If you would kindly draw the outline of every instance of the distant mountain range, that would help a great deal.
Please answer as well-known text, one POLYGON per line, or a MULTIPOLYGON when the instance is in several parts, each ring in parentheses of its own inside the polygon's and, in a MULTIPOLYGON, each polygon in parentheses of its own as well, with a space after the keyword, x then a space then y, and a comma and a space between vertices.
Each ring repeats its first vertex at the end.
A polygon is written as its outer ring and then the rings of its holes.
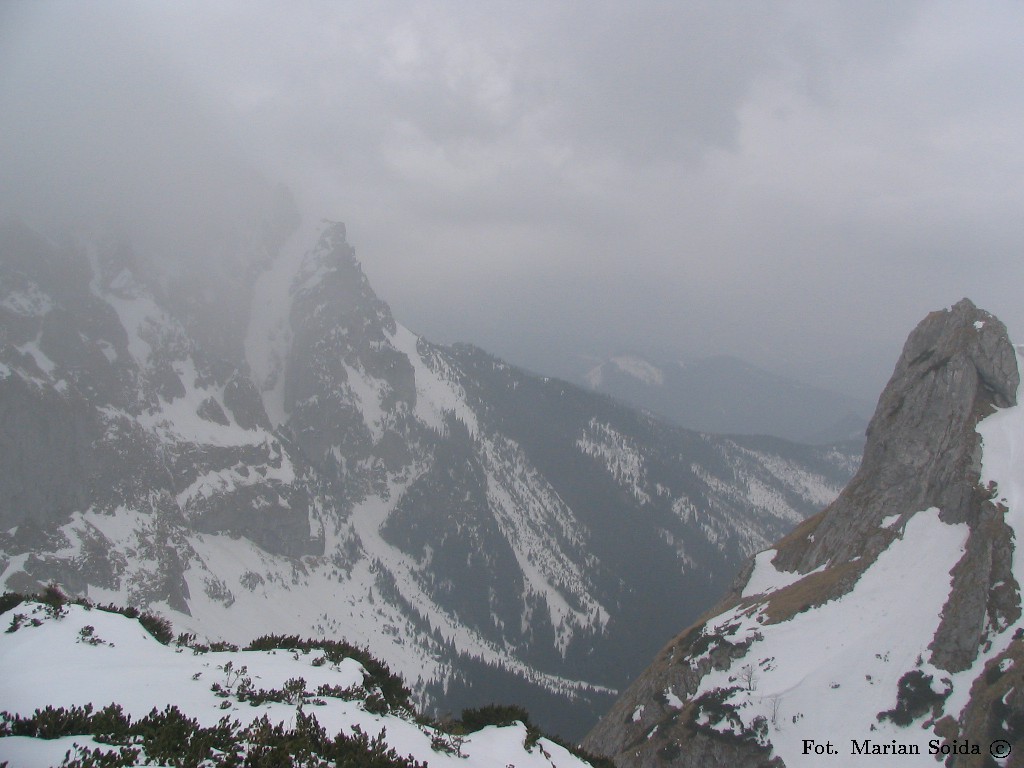
POLYGON ((0 227, 0 584, 25 594, 53 582, 75 595, 158 610, 183 631, 242 643, 267 632, 344 638, 372 649, 412 685, 418 701, 443 711, 500 700, 524 703, 549 730, 579 736, 670 634, 705 610, 745 559, 830 502, 857 468, 859 446, 806 446, 767 437, 721 437, 690 431, 573 384, 524 372, 470 345, 434 345, 400 325, 370 286, 339 222, 298 226, 285 210, 262 219, 230 230, 210 252, 170 258, 108 235, 83 233, 56 244, 17 223, 0 227))
POLYGON ((655 362, 638 353, 618 354, 595 365, 591 364, 579 375, 580 381, 593 390, 607 394, 691 429, 722 434, 765 434, 810 444, 826 444, 845 440, 862 441, 872 404, 829 390, 811 386, 767 371, 728 355, 701 357, 683 362, 655 362))

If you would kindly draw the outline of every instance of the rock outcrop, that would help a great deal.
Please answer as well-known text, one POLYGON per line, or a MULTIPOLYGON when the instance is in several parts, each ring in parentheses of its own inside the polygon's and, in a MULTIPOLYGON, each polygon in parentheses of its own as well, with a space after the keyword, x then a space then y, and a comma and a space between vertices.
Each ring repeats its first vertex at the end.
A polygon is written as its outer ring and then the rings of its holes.
MULTIPOLYGON (((814 764, 793 733, 839 743, 840 754, 850 754, 852 740, 896 740, 927 749, 928 738, 984 743, 985 754, 992 738, 1021 739, 1024 710, 1021 705, 1021 557, 1014 567, 1013 500, 1002 495, 994 469, 1012 436, 984 443, 978 424, 1001 408, 1015 414, 1019 384, 1018 361, 1003 324, 965 299, 951 308, 930 314, 911 334, 869 426, 861 469, 833 504, 747 564, 721 604, 671 642, 585 739, 585 748, 614 758, 618 766, 762 766, 814 764)), ((956 756, 947 765, 981 765, 956 756)))

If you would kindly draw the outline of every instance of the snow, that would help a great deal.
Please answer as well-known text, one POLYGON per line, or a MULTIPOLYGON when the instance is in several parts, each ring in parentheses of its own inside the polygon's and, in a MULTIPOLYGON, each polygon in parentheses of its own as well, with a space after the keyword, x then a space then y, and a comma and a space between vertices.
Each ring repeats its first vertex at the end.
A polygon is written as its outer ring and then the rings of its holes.
POLYGON ((281 466, 276 468, 269 464, 259 465, 263 473, 246 470, 240 465, 219 470, 212 470, 199 475, 194 482, 175 496, 180 509, 185 510, 191 501, 199 497, 206 499, 218 494, 232 491, 240 487, 251 485, 262 485, 269 481, 277 481, 287 486, 296 481, 295 469, 287 455, 280 452, 281 466))
POLYGON ((39 349, 38 338, 35 340, 16 347, 20 353, 30 355, 39 369, 48 375, 52 375, 56 367, 55 363, 39 349))
POLYGON ((752 642, 744 658, 727 671, 712 671, 702 682, 695 697, 717 688, 742 687, 729 698, 747 727, 760 715, 770 722, 768 736, 776 752, 790 768, 821 765, 820 757, 803 754, 803 739, 831 740, 846 756, 852 740, 871 739, 879 743, 910 742, 920 745, 924 755, 900 758, 900 765, 934 766, 934 759, 927 754, 927 741, 935 736, 929 730, 902 730, 888 721, 879 722, 876 715, 895 706, 898 680, 915 667, 935 676, 936 683, 944 675, 919 660, 930 656, 929 648, 950 588, 950 571, 961 558, 968 533, 966 524, 948 525, 940 521, 935 508, 911 516, 903 539, 895 539, 846 595, 775 625, 764 624, 763 603, 753 608, 736 608, 715 619, 708 631, 730 635, 729 642, 752 642), (744 684, 739 664, 753 666, 751 690, 744 684))
POLYGON ((770 486, 752 474, 744 472, 737 472, 736 477, 745 487, 740 489, 742 495, 746 497, 750 505, 774 517, 795 525, 802 521, 803 516, 796 512, 791 505, 780 491, 770 486))
MULTIPOLYGON (((1017 406, 1000 410, 986 418, 977 426, 983 442, 983 466, 981 476, 982 486, 994 481, 998 488, 997 499, 1007 505, 1006 522, 1014 530, 1016 543, 1024 542, 1024 381, 1017 392, 1017 406)), ((1013 573, 1019 584, 1024 584, 1024 555, 1015 546, 1013 558, 1013 573)), ((1018 370, 1024 370, 1022 364, 1022 347, 1017 347, 1018 370)))
POLYGON ((661 386, 664 382, 664 373, 648 361, 632 355, 623 355, 611 358, 610 362, 616 366, 620 371, 635 378, 648 385, 661 386))
POLYGON ((107 360, 112 363, 117 360, 117 353, 115 348, 108 341, 100 339, 97 343, 107 360))
MULTIPOLYGON (((7 711, 29 716, 37 708, 92 704, 96 710, 116 701, 134 719, 145 717, 151 709, 173 704, 204 726, 212 726, 225 715, 246 724, 266 715, 273 723, 293 724, 297 708, 291 704, 269 703, 254 707, 230 697, 219 699, 211 689, 213 682, 227 683, 224 667, 230 661, 235 670, 245 666, 256 688, 281 688, 286 680, 303 677, 308 692, 323 684, 346 688, 363 682, 363 668, 350 658, 337 665, 313 663, 322 655, 314 650, 307 654, 277 651, 194 654, 191 650, 161 645, 136 622, 115 614, 70 605, 61 619, 50 618, 40 605, 23 604, 14 610, 42 620, 41 626, 24 625, 14 633, 0 634, 0 693, 7 711), (80 633, 86 625, 93 627, 93 636, 104 642, 94 645, 80 642, 80 633), (232 702, 229 709, 220 708, 225 701, 232 702)), ((513 764, 520 768, 579 768, 586 765, 555 743, 543 738, 533 750, 525 749, 526 729, 520 724, 500 728, 492 726, 465 737, 461 757, 432 750, 431 738, 437 732, 398 714, 376 715, 366 711, 359 700, 347 701, 328 697, 324 706, 307 703, 304 711, 314 714, 329 733, 352 732, 357 725, 372 738, 383 731, 386 742, 401 755, 412 755, 436 768, 474 768, 513 764)), ((25 768, 41 768, 59 763, 65 753, 76 744, 98 746, 88 737, 68 737, 52 741, 15 737, 0 738, 0 759, 25 768)))
MULTIPOLYGON (((982 460, 981 483, 984 487, 994 482, 996 490, 995 502, 1006 506, 1004 520, 1013 531, 1014 548, 1012 556, 1012 573, 1019 586, 1024 583, 1024 556, 1019 547, 1024 538, 1024 378, 1016 394, 1017 405, 997 411, 980 422, 977 429, 982 438, 982 460)), ((947 702, 947 712, 959 713, 968 702, 971 683, 982 673, 987 662, 1004 651, 1016 631, 1024 627, 1024 618, 1001 630, 982 650, 971 667, 953 676, 954 690, 947 702)), ((1024 345, 1015 345, 1018 371, 1024 370, 1024 345)))
POLYGON ((155 327, 165 327, 171 325, 172 321, 147 293, 139 286, 134 277, 128 270, 122 270, 111 282, 109 292, 102 293, 100 297, 114 308, 128 336, 128 350, 141 370, 147 368, 152 347, 143 337, 155 327))
POLYGON ((606 362, 596 366, 583 375, 589 386, 593 389, 598 389, 603 382, 606 367, 612 365, 621 372, 645 384, 653 386, 662 386, 664 382, 664 375, 663 371, 648 361, 633 355, 618 355, 611 358, 606 362))
POLYGON ((1 306, 22 317, 43 317, 53 309, 53 303, 50 297, 41 291, 35 283, 30 282, 23 291, 13 291, 8 293, 0 303, 1 306))
POLYGON ((812 573, 816 573, 824 569, 824 565, 806 574, 798 572, 778 571, 771 561, 778 552, 774 549, 770 549, 758 553, 755 557, 754 569, 742 592, 742 598, 775 592, 801 580, 812 573))
MULTIPOLYGON (((420 647, 419 636, 398 609, 381 600, 371 605, 365 599, 376 580, 368 562, 355 567, 351 579, 339 580, 339 570, 326 558, 297 560, 264 552, 244 538, 217 534, 191 534, 175 544, 186 567, 190 616, 166 608, 162 609, 180 631, 192 631, 202 638, 244 643, 269 632, 336 637, 342 637, 358 645, 372 646, 395 670, 414 682, 419 674, 429 680, 443 671, 426 647, 420 647), (400 627, 402 637, 391 637, 382 630, 387 625, 400 627)), ((154 577, 152 562, 132 555, 147 548, 154 534, 152 516, 121 508, 110 514, 89 513, 76 515, 62 530, 72 544, 86 537, 104 536, 109 550, 127 558, 120 591, 89 587, 89 596, 97 602, 130 603, 135 583, 145 584, 154 577)), ((318 514, 315 527, 328 533, 328 551, 345 550, 344 531, 322 523, 318 514)))
MULTIPOLYGON (((950 591, 952 570, 962 557, 969 531, 965 524, 943 524, 934 508, 910 516, 886 515, 880 526, 891 529, 903 519, 903 537, 894 539, 846 595, 774 625, 766 623, 765 600, 749 608, 741 605, 714 619, 704 631, 725 636, 730 643, 751 643, 744 657, 725 671, 714 670, 702 680, 696 696, 718 688, 739 687, 728 699, 748 729, 758 715, 769 721, 767 739, 789 768, 822 764, 819 756, 804 753, 803 740, 831 741, 839 751, 838 764, 844 764, 853 740, 916 745, 922 754, 899 756, 899 766, 934 766, 927 743, 937 735, 919 722, 905 730, 877 716, 895 706, 899 678, 915 669, 932 677, 932 689, 949 691, 943 712, 957 718, 968 703, 972 686, 990 660, 1004 652, 1024 620, 1000 627, 987 626, 987 639, 972 666, 958 673, 949 673, 930 665, 930 647, 950 591)), ((1005 520, 1014 532, 1014 542, 1024 541, 1024 384, 1017 395, 1019 405, 997 411, 977 425, 982 439, 982 485, 995 484, 995 501, 1005 506, 1005 520)), ((742 596, 769 595, 804 577, 800 574, 780 573, 771 565, 774 549, 759 553, 742 596)), ((1024 583, 1024 554, 1014 549, 1012 570, 1017 583, 1024 583)), ((1018 369, 1022 368, 1022 347, 1017 347, 1018 369)))
MULTIPOLYGON (((384 495, 370 497, 355 506, 349 519, 339 521, 315 504, 310 509, 310 530, 323 533, 326 556, 295 559, 267 553, 242 536, 180 532, 174 544, 185 570, 190 616, 160 607, 180 631, 195 631, 199 637, 243 643, 268 632, 344 638, 357 645, 372 647, 392 668, 415 685, 445 678, 452 671, 440 661, 435 641, 414 625, 399 606, 373 597, 382 571, 391 576, 406 599, 461 651, 505 667, 547 689, 571 696, 582 690, 608 690, 580 681, 539 674, 513 656, 511 651, 494 645, 432 601, 419 585, 420 564, 383 541, 378 530, 403 494, 406 483, 414 481, 420 470, 413 468, 403 483, 392 483, 384 495), (347 561, 356 545, 355 562, 347 561)), ((121 508, 109 513, 92 510, 75 514, 63 531, 69 543, 68 558, 81 551, 86 541, 98 542, 125 566, 115 589, 88 588, 90 597, 101 602, 121 603, 143 601, 146 588, 157 576, 157 563, 137 555, 148 550, 157 534, 152 514, 121 508)), ((522 553, 535 562, 538 588, 546 581, 545 573, 553 573, 551 589, 580 590, 577 595, 592 613, 578 616, 578 625, 607 622, 607 613, 593 601, 574 566, 573 557, 555 558, 551 567, 531 552, 533 543, 528 542, 522 553)), ((193 500, 220 493, 251 481, 237 472, 238 466, 201 474, 176 496, 179 507, 187 512, 193 500)), ((284 460, 279 470, 270 469, 266 476, 287 482, 291 464, 284 460)), ((543 525, 557 525, 558 511, 551 509, 541 515, 543 525)), ((6 573, 24 569, 24 556, 8 562, 6 573)), ((563 542, 578 541, 578 533, 566 529, 563 542)))
MULTIPOLYGON (((353 582, 360 573, 365 573, 367 590, 375 583, 374 575, 381 567, 394 578, 395 586, 409 604, 414 605, 431 626, 460 650, 494 665, 499 665, 550 690, 570 695, 579 690, 614 692, 606 688, 589 683, 538 672, 511 654, 508 649, 497 646, 460 622, 446 610, 437 605, 422 588, 416 576, 418 565, 415 560, 386 542, 380 535, 380 528, 408 486, 415 481, 415 475, 402 484, 391 482, 387 494, 370 496, 354 507, 351 518, 354 531, 358 535, 365 554, 353 575, 353 582)), ((378 625, 371 625, 368 641, 377 643, 373 631, 380 632, 378 625)), ((395 666, 398 672, 410 676, 416 672, 395 666)), ((381 652, 382 656, 392 663, 392 656, 381 652)), ((403 644, 407 655, 409 644, 403 644)))
POLYGON ((741 446, 729 440, 728 445, 743 455, 753 459, 785 487, 799 495, 814 506, 823 508, 834 501, 842 489, 825 481, 821 476, 812 473, 789 460, 741 446))
POLYGON ((588 384, 593 389, 598 389, 603 381, 603 374, 604 364, 600 364, 589 370, 584 376, 584 377, 588 384))
POLYGON ((512 549, 524 579, 526 590, 545 596, 559 651, 564 652, 577 626, 586 626, 595 618, 601 628, 608 621, 608 612, 591 594, 585 568, 588 562, 583 534, 571 511, 546 480, 530 463, 518 444, 511 440, 496 436, 482 440, 486 472, 488 501, 499 527, 512 549), (583 606, 582 610, 572 609, 564 593, 572 594, 583 606), (583 564, 576 562, 560 542, 571 544, 583 564))
POLYGON ((331 637, 341 637, 354 644, 370 647, 398 673, 413 681, 419 676, 428 681, 436 678, 444 671, 425 645, 420 645, 421 638, 399 609, 381 600, 370 602, 366 596, 376 586, 375 573, 367 562, 361 562, 353 570, 350 578, 340 580, 327 565, 319 567, 314 563, 291 564, 284 558, 266 555, 244 541, 224 536, 206 536, 190 542, 204 563, 216 564, 216 574, 231 591, 234 599, 229 608, 204 591, 205 580, 213 574, 195 564, 186 575, 192 597, 189 602, 193 617, 174 616, 175 623, 201 634, 228 638, 236 642, 245 642, 266 632, 295 633, 331 637), (247 576, 263 581, 246 586, 247 576), (386 627, 398 628, 398 633, 387 633, 386 627))
POLYGON ((233 421, 226 426, 206 420, 197 414, 200 404, 209 397, 216 399, 230 420, 230 411, 224 408, 220 389, 200 387, 198 383, 199 378, 192 359, 185 359, 173 362, 173 367, 185 388, 185 394, 170 401, 159 398, 159 408, 152 412, 145 412, 138 417, 139 424, 153 432, 166 441, 184 440, 193 443, 223 446, 257 445, 274 439, 264 429, 246 430, 233 421))
POLYGON ((647 483, 643 458, 633 441, 613 428, 610 424, 600 422, 596 419, 591 419, 587 427, 575 442, 576 447, 584 454, 602 462, 607 473, 621 486, 634 495, 641 504, 651 503, 651 496, 643 490, 647 483))
POLYGON ((262 394, 265 409, 271 422, 275 427, 284 422, 287 416, 284 405, 284 369, 292 338, 290 325, 291 287, 309 244, 318 240, 318 232, 324 228, 324 223, 313 220, 303 222, 287 242, 269 268, 260 275, 254 286, 249 325, 245 341, 246 358, 255 381, 262 394))
MULTIPOLYGON (((223 407, 222 387, 210 388, 199 386, 200 377, 193 361, 187 354, 190 347, 182 327, 163 310, 128 270, 123 270, 111 281, 109 290, 103 291, 99 286, 96 264, 90 290, 114 309, 128 336, 128 351, 140 369, 148 369, 154 343, 174 348, 172 366, 185 388, 185 395, 168 401, 160 397, 157 410, 143 413, 138 419, 139 423, 165 441, 183 439, 191 442, 222 446, 255 445, 271 439, 266 430, 246 430, 234 423, 224 426, 199 417, 197 410, 203 401, 212 397, 227 415, 231 412, 223 407)), ((107 359, 113 362, 117 356, 116 350, 108 342, 100 341, 100 347, 107 359)), ((91 251, 91 258, 95 263, 95 253, 91 251)))
POLYGON ((347 377, 347 385, 367 428, 370 432, 375 443, 383 437, 386 414, 381 404, 382 400, 390 390, 390 386, 387 381, 374 378, 360 368, 344 365, 347 377))
POLYGON ((396 331, 389 339, 396 350, 406 355, 413 367, 416 390, 415 416, 439 433, 445 433, 445 413, 454 413, 457 418, 466 425, 471 435, 477 437, 478 427, 476 416, 468 404, 462 387, 455 382, 453 373, 444 369, 435 357, 431 360, 438 368, 433 367, 420 353, 418 346, 419 338, 404 326, 397 324, 396 331))

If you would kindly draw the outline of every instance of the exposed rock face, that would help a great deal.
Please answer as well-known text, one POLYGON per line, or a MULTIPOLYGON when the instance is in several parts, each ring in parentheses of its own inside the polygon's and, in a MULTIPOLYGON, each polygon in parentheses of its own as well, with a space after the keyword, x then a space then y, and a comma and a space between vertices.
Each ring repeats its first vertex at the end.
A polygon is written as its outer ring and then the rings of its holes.
POLYGON ((930 314, 911 334, 870 425, 861 469, 835 502, 746 566, 723 603, 669 644, 586 738, 585 748, 613 757, 619 766, 813 765, 793 744, 792 725, 821 740, 832 739, 859 719, 855 704, 836 704, 838 715, 828 708, 867 678, 870 688, 851 702, 870 702, 888 684, 895 711, 910 707, 910 715, 884 716, 885 706, 866 712, 850 738, 920 739, 920 735, 985 741, 1019 731, 1024 718, 1019 680, 1013 677, 1021 654, 1020 563, 1014 568, 1014 531, 1006 497, 997 502, 997 484, 982 486, 983 446, 977 424, 997 409, 1016 405, 1019 378, 1017 358, 1002 323, 965 299, 950 309, 930 314), (844 656, 878 662, 882 673, 862 668, 843 675, 841 657, 816 663, 820 648, 808 649, 801 660, 772 652, 792 626, 845 647, 844 656), (926 680, 937 701, 917 711, 902 698, 915 680, 926 680), (886 605, 911 605, 931 601, 915 626, 898 626, 908 619, 886 605), (939 570, 922 585, 910 561, 931 546, 937 551, 922 560, 939 570), (827 626, 849 621, 848 636, 830 634, 827 626), (860 627, 874 621, 881 625, 873 635, 860 637, 860 627), (920 720, 925 725, 904 736, 897 727, 920 720), (803 696, 817 711, 792 712, 803 696), (815 692, 815 675, 827 675, 828 688, 815 692), (887 665, 891 657, 904 665, 895 670, 887 665), (995 717, 989 707, 996 697, 1000 703, 995 717))
MULTIPOLYGON (((63 527, 84 512, 114 515, 128 509, 150 515, 156 539, 186 523, 204 532, 250 537, 269 552, 292 556, 322 552, 321 530, 311 530, 308 508, 318 494, 301 470, 301 459, 289 453, 271 433, 263 405, 245 370, 208 352, 167 309, 167 305, 137 277, 146 271, 123 242, 99 242, 86 249, 60 250, 15 223, 0 232, 0 325, 4 342, 0 350, 0 530, 13 532, 6 552, 27 557, 19 588, 29 589, 53 579, 81 592, 89 584, 108 589, 123 582, 111 561, 117 549, 100 531, 86 527, 83 537, 95 553, 109 551, 109 558, 82 555, 70 564, 44 550, 71 546, 63 527), (260 483, 209 482, 239 467, 260 483)), ((188 613, 183 573, 192 551, 173 553, 147 535, 147 543, 134 551, 150 551, 151 567, 126 590, 137 603, 165 602, 188 613)))
POLYGON ((0 431, 6 438, 0 442, 0 464, 6 469, 0 476, 0 528, 8 531, 31 520, 34 526, 44 527, 65 519, 69 512, 88 502, 92 459, 89 448, 100 432, 91 410, 69 402, 55 394, 41 398, 24 380, 9 378, 0 381, 0 431))
MULTIPOLYGON (((1011 532, 979 484, 981 449, 976 423, 997 408, 1014 405, 1020 380, 1015 354, 1002 322, 965 299, 948 310, 931 313, 911 334, 871 421, 860 471, 827 512, 811 520, 778 546, 774 564, 778 569, 806 573, 828 562, 834 566, 861 557, 859 568, 866 567, 889 542, 907 516, 931 507, 939 508, 941 520, 951 523, 967 522, 972 530, 965 557, 957 571, 949 606, 934 645, 937 665, 955 671, 966 668, 975 657, 987 617, 992 627, 1000 628, 1020 615, 1015 581, 1011 569, 1011 532), (900 514, 896 529, 881 528, 882 519, 900 514)), ((841 582, 832 596, 848 584, 841 582)))
POLYGON ((1015 355, 1002 322, 965 299, 948 310, 931 313, 910 335, 891 379, 882 394, 868 429, 864 455, 859 472, 826 514, 807 523, 804 530, 813 532, 813 542, 798 534, 781 544, 774 564, 781 569, 808 572, 826 562, 847 561, 857 556, 871 557, 887 544, 887 535, 877 532, 881 518, 894 514, 909 514, 933 506, 940 509, 944 522, 963 522, 977 518, 978 510, 973 502, 980 468, 979 438, 975 430, 978 420, 997 408, 1014 404, 1019 380, 1015 355))

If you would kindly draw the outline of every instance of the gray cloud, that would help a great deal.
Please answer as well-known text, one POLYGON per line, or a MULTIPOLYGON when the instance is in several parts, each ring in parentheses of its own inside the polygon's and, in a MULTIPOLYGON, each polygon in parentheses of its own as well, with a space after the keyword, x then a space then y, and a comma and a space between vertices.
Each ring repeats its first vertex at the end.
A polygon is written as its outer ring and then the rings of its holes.
POLYGON ((169 230, 190 217, 208 220, 258 206, 270 179, 288 182, 306 216, 342 217, 377 289, 411 327, 434 338, 469 340, 536 368, 555 368, 574 353, 603 354, 626 347, 679 357, 713 351, 733 353, 861 394, 880 388, 907 332, 924 313, 968 295, 1004 318, 1018 337, 1024 330, 1024 311, 1016 295, 1024 271, 1019 217, 1024 189, 1018 130, 1024 110, 1019 73, 1024 57, 1016 38, 1024 12, 1020 4, 784 2, 736 3, 588 3, 567 1, 539 3, 330 3, 6 4, 0 12, 1 205, 42 215, 113 215, 169 230))

